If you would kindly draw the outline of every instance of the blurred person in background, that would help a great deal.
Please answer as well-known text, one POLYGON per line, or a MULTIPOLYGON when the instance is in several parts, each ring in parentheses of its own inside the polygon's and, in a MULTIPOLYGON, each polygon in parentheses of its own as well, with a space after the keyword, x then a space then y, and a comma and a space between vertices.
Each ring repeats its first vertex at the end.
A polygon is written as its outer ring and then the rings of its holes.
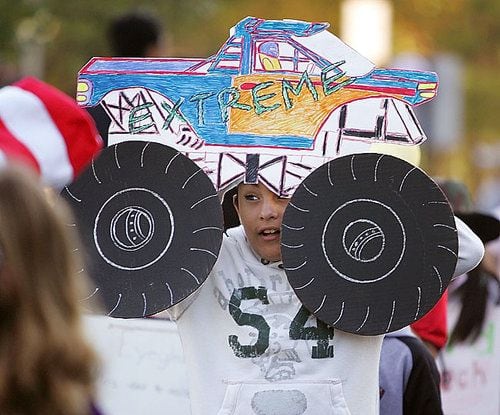
POLYGON ((162 25, 158 19, 149 13, 137 11, 131 11, 117 17, 111 21, 108 31, 108 38, 110 43, 112 55, 118 57, 134 57, 138 58, 145 57, 160 57, 164 54, 162 25))
MULTIPOLYGON (((414 329, 413 324, 385 335, 382 345, 379 373, 380 401, 380 415, 443 415, 440 385, 441 379, 433 353, 434 347, 430 348, 428 343, 441 345, 447 333, 446 328, 442 327, 443 319, 446 315, 443 305, 443 296, 438 305, 422 318, 427 320, 424 325, 425 332, 432 341, 429 342, 414 329), (439 336, 430 336, 434 333, 439 336)), ((455 278, 478 265, 483 255, 483 245, 477 235, 459 218, 455 216, 459 246, 458 261, 454 274, 455 278), (464 261, 467 257, 473 259, 465 266, 464 261)))
POLYGON ((455 321, 451 321, 452 327, 449 342, 450 346, 456 343, 474 343, 480 335, 484 326, 488 308, 500 305, 500 284, 498 270, 494 265, 495 261, 494 252, 487 247, 489 243, 498 239, 500 232, 500 221, 493 216, 474 211, 471 195, 464 184, 453 180, 442 180, 439 184, 448 198, 456 215, 464 220, 468 225, 480 238, 487 248, 483 259, 477 267, 453 281, 450 286, 450 302, 460 302, 460 309, 455 321))
POLYGON ((84 337, 81 325, 81 313, 79 300, 85 296, 82 285, 85 279, 78 271, 82 269, 81 261, 72 249, 75 245, 69 224, 74 223, 62 200, 55 196, 52 204, 48 201, 40 181, 24 168, 8 166, 0 170, 0 313, 2 317, 0 321, 0 414, 7 415, 95 415, 100 413, 94 406, 94 383, 97 372, 96 356, 84 337))
POLYGON ((103 144, 91 118, 73 99, 54 87, 34 78, 25 78, 0 89, 0 312, 2 317, 0 323, 0 414, 8 415, 95 415, 100 413, 94 406, 94 380, 97 374, 96 357, 85 339, 81 328, 80 299, 88 294, 80 289, 86 277, 77 271, 82 269, 68 224, 73 223, 60 199, 53 193, 53 207, 46 197, 46 186, 59 190, 74 179, 98 152, 103 144))
POLYGON ((453 208, 456 216, 460 217, 480 238, 485 245, 485 256, 478 266, 452 281, 448 289, 448 326, 450 335, 447 347, 440 353, 438 361, 442 375, 442 385, 443 407, 446 413, 460 414, 469 414, 473 406, 475 412, 484 415, 498 415, 500 409, 500 286, 497 263, 499 254, 498 248, 500 229, 500 221, 495 217, 477 210, 467 188, 463 183, 452 180, 442 180, 438 183, 445 193, 453 208))

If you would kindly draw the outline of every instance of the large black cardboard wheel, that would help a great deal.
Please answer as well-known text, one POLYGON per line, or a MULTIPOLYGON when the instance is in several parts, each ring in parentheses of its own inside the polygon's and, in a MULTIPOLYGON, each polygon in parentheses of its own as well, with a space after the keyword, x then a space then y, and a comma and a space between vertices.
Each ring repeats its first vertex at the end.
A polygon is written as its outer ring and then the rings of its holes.
POLYGON ((307 177, 295 192, 285 212, 282 227, 282 251, 284 267, 291 285, 299 298, 308 309, 321 320, 334 327, 347 332, 365 335, 381 334, 399 329, 417 320, 432 308, 447 287, 456 266, 458 247, 457 233, 453 215, 445 197, 437 185, 419 169, 400 159, 391 156, 370 153, 352 155, 338 158, 320 167, 307 177))
POLYGON ((89 273, 96 285, 94 293, 98 292, 103 300, 110 316, 127 318, 140 317, 159 312, 177 303, 195 291, 207 277, 216 261, 222 240, 223 225, 221 208, 218 196, 210 180, 196 164, 172 148, 161 144, 131 141, 105 148, 86 171, 72 184, 63 190, 63 194, 72 206, 77 220, 77 226, 90 259, 89 273))

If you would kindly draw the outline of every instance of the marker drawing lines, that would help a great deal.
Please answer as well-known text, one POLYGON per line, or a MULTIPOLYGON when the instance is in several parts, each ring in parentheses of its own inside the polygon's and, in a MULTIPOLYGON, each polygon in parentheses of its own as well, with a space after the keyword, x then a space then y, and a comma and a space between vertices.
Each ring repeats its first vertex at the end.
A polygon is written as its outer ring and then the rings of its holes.
POLYGON ((376 183, 377 179, 378 167, 380 162, 384 156, 385 155, 381 155, 377 160, 376 165, 375 163, 374 176, 374 180, 376 183))
POLYGON ((304 246, 304 244, 294 245, 288 245, 284 243, 281 243, 281 245, 287 248, 294 249, 300 248, 304 246))
POLYGON ((445 224, 443 224, 437 223, 439 224, 434 224, 433 227, 444 227, 454 231, 455 232, 457 232, 456 228, 453 227, 445 224))
POLYGON ((414 167, 408 171, 404 177, 401 183, 399 188, 399 192, 401 192, 405 181, 410 174, 415 170, 416 170, 416 167, 414 167))
POLYGON ((443 292, 442 291, 443 283, 442 284, 442 279, 438 270, 435 265, 434 267, 433 265, 433 268, 435 271, 439 280, 440 285, 439 289, 439 293, 443 292))
POLYGON ((94 291, 88 296, 82 299, 82 301, 85 301, 89 299, 95 295, 99 290, 99 287, 96 287, 94 291))
POLYGON ((185 272, 193 278, 197 283, 198 284, 200 284, 200 282, 198 278, 190 271, 186 269, 181 267, 181 270, 185 272))
POLYGON ((147 306, 147 302, 145 293, 141 293, 142 295, 144 307, 143 308, 143 312, 142 316, 144 317, 146 314, 147 306))
POLYGON ((198 201, 191 206, 190 209, 192 209, 198 205, 209 199, 216 197, 218 197, 217 193, 212 195, 210 195, 198 201))
POLYGON ((316 197, 318 196, 318 194, 312 191, 308 188, 304 182, 303 181, 302 185, 307 192, 316 197))
POLYGON ((333 187, 334 185, 331 174, 331 169, 332 163, 329 163, 327 167, 327 174, 328 180, 331 186, 333 187))
POLYGON ((98 184, 102 184, 102 182, 98 177, 95 170, 94 159, 92 159, 91 166, 93 174, 94 177, 98 184))
POLYGON ((353 163, 354 161, 355 156, 354 154, 351 158, 350 166, 351 168, 351 173, 354 180, 357 180, 356 176, 355 176, 353 163))
POLYGON ((317 313, 324 305, 325 301, 326 301, 327 295, 324 295, 320 305, 319 306, 316 310, 314 310, 313 314, 317 313))
POLYGON ((82 201, 82 200, 78 198, 73 194, 71 192, 67 186, 65 188, 66 191, 70 196, 71 197, 77 202, 81 203, 82 201))
POLYGON ((293 227, 284 223, 282 223, 282 227, 283 227, 290 230, 296 231, 300 231, 304 230, 304 226, 298 227, 293 227))
POLYGON ((115 145, 114 152, 114 156, 115 162, 119 170, 121 167, 118 160, 117 151, 118 145, 115 145))
POLYGON ((178 153, 174 155, 170 160, 167 165, 164 172, 166 175, 172 163, 180 154, 181 153, 178 153))
POLYGON ((297 270, 301 268, 307 264, 307 260, 306 259, 303 263, 295 267, 288 267, 284 269, 287 271, 293 271, 297 270))
POLYGON ((147 147, 149 146, 150 142, 147 142, 142 151, 141 154, 140 164, 141 168, 144 167, 144 153, 147 147))
POLYGON ((170 305, 173 305, 174 301, 174 298, 172 290, 169 284, 167 283, 165 283, 166 286, 169 292, 170 296, 170 305))
POLYGON ((449 248, 442 245, 438 245, 438 247, 446 250, 452 254, 456 257, 458 258, 457 254, 449 248))
POLYGON ((192 232, 192 234, 195 234, 202 231, 210 230, 214 230, 223 231, 223 229, 219 227, 213 226, 207 226, 209 227, 205 227, 197 229, 192 232))
POLYGON ((120 292, 118 295, 118 299, 115 305, 111 311, 107 314, 108 316, 112 314, 118 307, 121 301, 122 295, 120 292))
POLYGON ((392 305, 392 309, 390 318, 386 329, 386 333, 389 332, 391 324, 392 324, 393 319, 395 310, 396 300, 393 300, 392 305))
POLYGON ((182 186, 182 189, 184 189, 187 185, 190 180, 196 175, 202 171, 201 167, 200 169, 199 169, 189 177, 188 178, 184 183, 182 186))
POLYGON ((420 311, 421 297, 421 287, 419 286, 417 287, 418 293, 417 307, 414 319, 414 321, 416 321, 418 317, 420 311))
POLYGON ((216 258, 217 258, 217 255, 214 253, 206 249, 198 248, 190 248, 191 251, 199 251, 207 253, 211 255, 216 258))
POLYGON ((360 331, 365 324, 368 319, 368 317, 370 313, 370 308, 368 305, 365 317, 362 323, 358 328, 356 331, 356 332, 360 331))
POLYGON ((295 287, 296 290, 300 290, 305 288, 311 284, 315 279, 315 277, 312 277, 310 281, 303 285, 298 287, 295 287))
POLYGON ((293 207, 294 208, 299 211, 306 213, 309 213, 309 210, 304 208, 299 207, 294 204, 291 202, 289 202, 289 206, 293 207))
POLYGON ((332 324, 333 325, 337 324, 339 322, 343 315, 345 303, 346 302, 342 301, 341 310, 339 316, 332 324))

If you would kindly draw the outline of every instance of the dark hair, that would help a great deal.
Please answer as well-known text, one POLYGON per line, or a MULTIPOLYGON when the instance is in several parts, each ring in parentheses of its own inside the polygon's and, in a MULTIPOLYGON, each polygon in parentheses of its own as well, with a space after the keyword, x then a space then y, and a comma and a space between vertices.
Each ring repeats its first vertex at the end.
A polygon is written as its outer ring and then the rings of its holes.
POLYGON ((237 191, 238 187, 236 186, 226 192, 224 195, 222 206, 224 222, 224 228, 225 230, 239 225, 240 223, 237 212, 233 205, 233 197, 237 197, 237 191))
POLYGON ((468 342, 472 344, 476 341, 482 332, 485 320, 488 299, 490 292, 488 287, 492 280, 497 281, 495 275, 489 273, 481 264, 468 273, 466 281, 457 290, 457 294, 461 301, 461 307, 459 316, 450 336, 449 344, 462 343, 468 342))
POLYGON ((162 27, 160 23, 153 15, 143 12, 129 12, 129 13, 119 16, 111 22, 108 33, 110 43, 113 55, 121 57, 147 57, 149 48, 158 44, 161 36, 162 27))

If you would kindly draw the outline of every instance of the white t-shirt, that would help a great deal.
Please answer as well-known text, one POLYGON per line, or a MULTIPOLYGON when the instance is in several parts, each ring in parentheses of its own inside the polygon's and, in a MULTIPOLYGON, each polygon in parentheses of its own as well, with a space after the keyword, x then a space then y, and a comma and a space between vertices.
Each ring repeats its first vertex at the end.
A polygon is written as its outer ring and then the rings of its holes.
POLYGON ((290 286, 280 263, 264 265, 249 247, 242 227, 230 229, 224 238, 218 260, 209 277, 195 294, 171 309, 170 313, 177 322, 183 346, 190 387, 192 415, 303 415, 373 415, 379 412, 379 392, 378 365, 383 336, 360 336, 339 331, 317 322, 301 304, 290 286))

